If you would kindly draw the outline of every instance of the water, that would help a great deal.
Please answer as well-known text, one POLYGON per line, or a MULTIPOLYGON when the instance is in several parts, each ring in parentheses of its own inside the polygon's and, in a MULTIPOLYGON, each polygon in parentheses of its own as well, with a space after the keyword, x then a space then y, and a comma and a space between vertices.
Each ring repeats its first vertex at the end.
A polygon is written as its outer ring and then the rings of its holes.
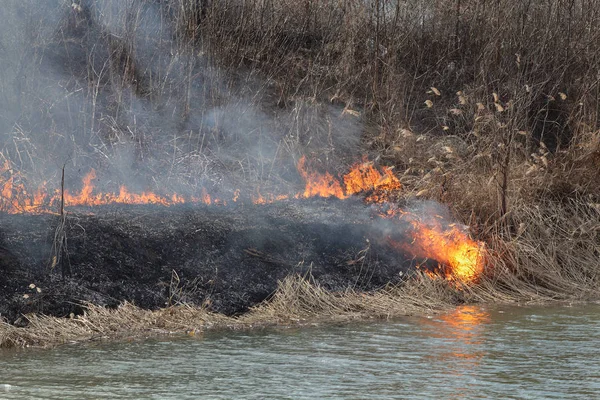
POLYGON ((474 398, 556 398, 600 398, 600 305, 580 305, 571 307, 501 307, 497 308, 463 307, 444 315, 429 318, 409 317, 390 322, 367 322, 343 325, 245 332, 213 332, 197 338, 152 340, 140 342, 65 346, 50 350, 25 350, 0 352, 0 399, 98 399, 103 398, 144 399, 251 398, 305 399, 474 398))

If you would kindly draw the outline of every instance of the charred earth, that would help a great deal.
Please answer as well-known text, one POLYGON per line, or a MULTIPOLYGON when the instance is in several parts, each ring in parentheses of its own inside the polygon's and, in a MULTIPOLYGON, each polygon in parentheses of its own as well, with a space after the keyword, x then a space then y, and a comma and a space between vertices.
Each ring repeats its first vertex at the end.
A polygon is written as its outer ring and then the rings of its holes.
POLYGON ((59 316, 81 313, 83 303, 115 306, 127 300, 142 308, 154 309, 177 303, 203 305, 213 311, 231 315, 240 314, 269 297, 275 290, 279 281, 291 274, 311 274, 319 284, 331 291, 356 290, 369 291, 402 281, 415 264, 412 257, 389 245, 390 241, 408 241, 401 222, 381 218, 375 209, 360 200, 310 199, 302 201, 293 200, 261 205, 236 204, 227 206, 185 205, 166 207, 153 205, 137 206, 125 205, 70 209, 64 223, 64 251, 57 253, 57 228, 61 227, 62 217, 50 214, 0 215, 2 230, 0 240, 0 316, 11 323, 20 323, 22 315, 33 312, 59 316))

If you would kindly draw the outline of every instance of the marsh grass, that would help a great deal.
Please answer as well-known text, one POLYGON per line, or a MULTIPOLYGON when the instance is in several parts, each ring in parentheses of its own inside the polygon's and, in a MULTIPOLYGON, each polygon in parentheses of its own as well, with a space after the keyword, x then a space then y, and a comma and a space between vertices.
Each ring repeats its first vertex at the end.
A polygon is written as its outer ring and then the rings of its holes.
MULTIPOLYGON (((445 281, 416 276, 401 287, 386 288, 374 293, 329 293, 306 277, 286 279, 270 300, 236 319, 212 314, 203 309, 180 305, 157 311, 141 310, 128 303, 113 311, 89 304, 86 314, 68 320, 30 315, 28 327, 0 326, 0 343, 6 346, 47 345, 134 333, 195 331, 211 327, 243 328, 256 325, 297 323, 322 318, 390 317, 436 311, 460 302, 506 302, 598 299, 600 272, 600 108, 600 3, 596 0, 548 1, 388 1, 221 1, 181 0, 160 2, 161 22, 153 33, 142 30, 146 10, 142 2, 132 1, 114 21, 122 36, 100 29, 98 35, 77 36, 89 15, 74 9, 53 35, 32 34, 14 39, 18 46, 35 49, 23 63, 22 74, 14 77, 18 92, 5 84, 7 100, 16 95, 19 114, 0 150, 2 159, 9 159, 33 181, 53 159, 57 149, 70 149, 69 158, 80 163, 94 158, 110 169, 119 146, 134 144, 139 160, 158 153, 162 158, 151 168, 169 171, 169 182, 183 180, 195 188, 211 179, 220 183, 213 166, 217 164, 241 180, 255 182, 284 177, 271 171, 306 153, 323 160, 331 172, 343 170, 356 154, 369 153, 378 163, 393 166, 403 185, 399 197, 437 200, 448 205, 457 219, 469 225, 475 238, 486 241, 489 253, 486 273, 476 285, 456 288, 445 281), (95 45, 72 65, 58 102, 45 102, 38 96, 47 83, 39 65, 58 49, 87 42, 95 45), (362 122, 360 141, 343 146, 331 140, 334 115, 362 122), (275 148, 274 156, 250 155, 243 139, 246 129, 270 132, 264 140, 275 148), (186 125, 196 117, 204 122, 206 109, 219 108, 242 129, 230 133, 223 126, 186 125), (268 129, 243 119, 257 109, 269 116, 268 129), (68 130, 55 118, 57 106, 68 110, 68 130), (149 53, 150 68, 143 68, 144 42, 158 51, 149 53), (178 116, 172 124, 154 123, 168 115, 178 116), (55 138, 47 147, 41 138, 55 138)), ((342 134, 349 125, 340 124, 337 129, 342 134)))
POLYGON ((406 315, 420 315, 436 313, 447 309, 450 304, 435 294, 452 292, 442 281, 434 282, 423 276, 419 275, 407 285, 387 288, 371 293, 362 293, 351 291, 335 293, 323 289, 309 277, 291 276, 282 281, 271 299, 256 306, 244 314, 234 317, 213 313, 202 307, 181 304, 153 311, 142 309, 130 303, 124 303, 115 309, 111 309, 87 303, 83 315, 61 318, 34 314, 26 316, 27 324, 24 328, 0 322, 0 347, 49 347, 68 343, 131 338, 142 338, 164 335, 196 335, 208 329, 252 329, 274 326, 302 325, 326 321, 345 321, 376 318, 380 319, 395 318, 406 315))

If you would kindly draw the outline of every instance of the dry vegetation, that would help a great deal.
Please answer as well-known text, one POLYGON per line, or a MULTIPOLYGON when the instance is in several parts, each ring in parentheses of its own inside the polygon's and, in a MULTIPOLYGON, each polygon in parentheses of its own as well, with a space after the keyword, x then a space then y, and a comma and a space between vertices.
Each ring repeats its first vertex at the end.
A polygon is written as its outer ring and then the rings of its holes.
POLYGON ((182 304, 154 311, 141 309, 129 303, 123 304, 116 309, 109 309, 89 304, 84 315, 61 318, 39 315, 27 316, 28 324, 24 327, 18 327, 0 322, 0 347, 47 347, 76 342, 95 340, 109 340, 185 333, 194 336, 208 329, 248 329, 272 326, 313 324, 322 321, 344 321, 373 318, 391 318, 407 315, 436 313, 448 308, 449 302, 443 300, 451 293, 442 282, 435 282, 422 276, 407 285, 387 288, 373 293, 359 293, 352 291, 341 293, 332 293, 320 287, 309 277, 288 277, 283 281, 271 300, 238 317, 230 317, 209 312, 204 308, 182 304))
MULTIPOLYGON (((143 16, 141 4, 132 0, 130 12, 123 16, 124 34, 111 44, 110 63, 102 74, 88 67, 85 88, 90 107, 96 107, 95 96, 111 87, 111 103, 105 106, 103 118, 96 118, 97 109, 81 114, 89 141, 101 155, 124 140, 140 144, 142 150, 168 149, 171 168, 190 162, 199 173, 209 174, 211 160, 243 170, 246 177, 262 179, 265 164, 271 166, 308 149, 323 160, 339 150, 327 139, 328 129, 309 127, 321 117, 312 110, 331 107, 348 116, 360 115, 365 126, 354 154, 369 153, 381 163, 394 166, 404 186, 403 195, 437 200, 449 205, 458 218, 471 226, 475 236, 487 242, 490 253, 487 274, 476 287, 453 288, 443 282, 416 280, 402 289, 395 288, 371 294, 330 294, 304 279, 284 281, 273 299, 242 318, 230 319, 183 306, 152 312, 125 305, 114 312, 91 306, 86 316, 65 320, 31 316, 29 328, 1 327, 0 343, 12 345, 52 343, 149 329, 176 331, 213 326, 245 327, 259 322, 284 323, 326 316, 394 316, 463 301, 533 301, 598 298, 600 281, 600 2, 596 0, 521 1, 503 0, 416 0, 234 1, 175 0, 159 2, 175 27, 173 51, 154 61, 179 72, 161 76, 136 68, 135 23, 143 16), (132 108, 131 91, 150 102, 156 111, 173 101, 186 119, 198 107, 217 106, 235 99, 255 99, 251 93, 260 93, 260 107, 289 112, 287 119, 275 119, 270 128, 287 130, 279 139, 275 159, 241 158, 232 161, 218 157, 224 142, 200 129, 178 139, 177 133, 147 130, 143 137, 135 128, 125 134, 119 122, 132 108), (201 95, 192 91, 197 67, 219 87, 207 85, 201 95)), ((22 139, 4 147, 3 154, 15 161, 44 158, 22 139)), ((27 134, 17 129, 14 137, 27 134)))
POLYGON ((197 37, 205 40, 223 65, 230 68, 244 65, 261 70, 278 84, 280 104, 288 105, 306 96, 363 113, 371 126, 363 135, 361 143, 384 163, 395 166, 402 180, 405 195, 434 199, 450 205, 458 217, 471 226, 475 234, 489 243, 490 252, 488 276, 478 287, 463 291, 465 300, 511 300, 597 297, 599 288, 600 256, 600 187, 597 176, 600 171, 599 81, 600 63, 600 2, 580 0, 541 2, 519 1, 395 1, 375 0, 364 2, 351 1, 239 3, 226 8, 214 1, 205 11, 207 16, 197 37))

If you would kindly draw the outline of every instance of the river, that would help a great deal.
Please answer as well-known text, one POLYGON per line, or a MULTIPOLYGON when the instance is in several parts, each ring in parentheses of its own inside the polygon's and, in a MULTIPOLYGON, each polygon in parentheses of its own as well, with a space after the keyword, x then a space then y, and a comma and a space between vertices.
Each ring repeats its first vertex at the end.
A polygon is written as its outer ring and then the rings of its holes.
POLYGON ((336 325, 326 324, 308 327, 236 332, 210 332, 191 338, 165 338, 131 342, 67 345, 48 350, 33 349, 0 351, 0 399, 92 399, 109 398, 132 399, 229 399, 233 398, 322 399, 510 398, 519 399, 542 398, 600 398, 600 305, 589 304, 568 306, 509 306, 485 307, 464 306, 446 314, 427 317, 407 317, 392 321, 374 321, 336 325))

